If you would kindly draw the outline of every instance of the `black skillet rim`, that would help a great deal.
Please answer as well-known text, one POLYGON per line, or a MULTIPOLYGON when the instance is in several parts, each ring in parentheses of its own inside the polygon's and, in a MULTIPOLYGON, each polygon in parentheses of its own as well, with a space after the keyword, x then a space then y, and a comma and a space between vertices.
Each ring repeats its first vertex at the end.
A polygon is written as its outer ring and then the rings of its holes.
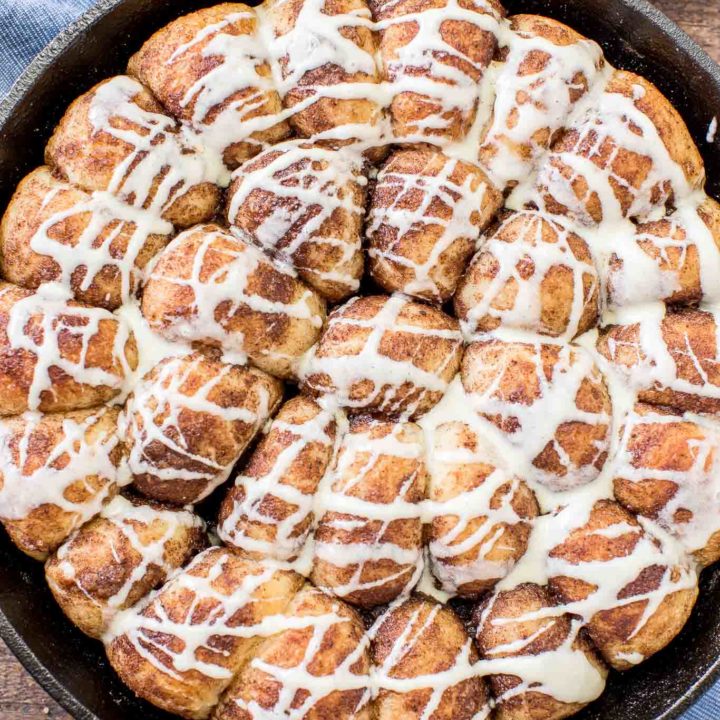
MULTIPOLYGON (((75 43, 80 35, 88 32, 111 11, 122 4, 125 0, 98 0, 97 4, 60 32, 33 60, 19 77, 7 95, 0 102, 0 133, 15 113, 17 106, 31 94, 36 83, 47 69, 75 43)), ((44 665, 30 647, 22 635, 0 607, 0 635, 11 651, 35 680, 66 710, 77 720, 102 720, 61 683, 52 671, 44 665)), ((714 80, 720 90, 720 68, 700 46, 675 23, 647 0, 620 0, 631 12, 641 14, 663 35, 672 39, 678 50, 685 54, 693 66, 698 67, 714 80)), ((691 707, 720 675, 720 655, 676 702, 654 719, 656 720, 674 720, 691 707)))

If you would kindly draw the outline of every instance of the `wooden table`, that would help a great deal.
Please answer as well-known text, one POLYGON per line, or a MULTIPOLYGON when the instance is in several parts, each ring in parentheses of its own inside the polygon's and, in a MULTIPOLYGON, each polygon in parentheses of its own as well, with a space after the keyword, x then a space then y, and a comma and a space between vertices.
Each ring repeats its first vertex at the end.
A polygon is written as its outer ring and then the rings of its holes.
MULTIPOLYGON (((0 640, 0 719, 5 720, 41 720, 46 717, 55 720, 72 720, 35 682, 0 640)), ((720 62, 720 3, 716 0, 655 0, 656 5, 677 22, 705 48, 716 61, 720 62)))

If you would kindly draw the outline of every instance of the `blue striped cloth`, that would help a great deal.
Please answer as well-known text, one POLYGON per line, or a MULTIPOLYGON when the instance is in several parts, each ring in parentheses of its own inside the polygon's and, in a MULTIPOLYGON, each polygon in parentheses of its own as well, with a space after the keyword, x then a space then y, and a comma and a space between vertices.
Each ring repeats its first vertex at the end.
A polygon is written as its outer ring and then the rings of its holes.
MULTIPOLYGON (((96 0, 0 0, 0 87, 0 98, 6 94, 14 81, 28 63, 56 34, 58 30, 69 23, 85 10, 92 6, 96 0)), ((720 683, 717 683, 694 707, 684 714, 681 720, 720 720, 720 683)))

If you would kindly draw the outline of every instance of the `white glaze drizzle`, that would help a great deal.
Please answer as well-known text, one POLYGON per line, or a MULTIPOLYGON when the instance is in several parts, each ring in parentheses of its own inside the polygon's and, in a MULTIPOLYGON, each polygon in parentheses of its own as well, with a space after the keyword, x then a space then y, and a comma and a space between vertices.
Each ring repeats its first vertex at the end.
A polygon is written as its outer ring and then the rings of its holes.
POLYGON ((555 133, 563 127, 577 101, 575 94, 582 95, 603 79, 600 69, 604 62, 601 49, 595 42, 585 39, 566 45, 558 45, 536 32, 529 30, 514 30, 504 23, 501 27, 500 42, 506 53, 495 82, 496 92, 494 100, 492 121, 483 140, 481 152, 491 178, 501 187, 522 182, 537 169, 537 162, 546 151, 555 133), (539 69, 530 73, 527 66, 531 60, 541 64, 539 69))
POLYGON ((442 494, 446 484, 457 491, 455 495, 443 501, 436 499, 427 503, 426 514, 454 522, 441 535, 433 525, 433 535, 428 545, 433 571, 443 590, 454 596, 463 585, 479 581, 487 582, 504 578, 512 569, 515 560, 512 556, 499 560, 492 560, 487 556, 494 551, 513 550, 502 541, 505 530, 524 521, 512 504, 520 488, 520 478, 509 476, 505 468, 490 465, 496 450, 483 438, 483 425, 472 417, 473 424, 469 425, 460 420, 435 426, 430 422, 424 424, 425 429, 432 427, 431 437, 434 444, 428 447, 427 462, 430 475, 430 499, 442 494), (475 467, 471 481, 476 485, 473 489, 454 488, 462 471, 475 467), (474 555, 467 563, 458 562, 458 556, 472 551, 474 555), (498 507, 493 507, 496 495, 502 489, 498 507))
POLYGON ((708 302, 716 303, 720 300, 717 279, 720 275, 720 252, 710 229, 700 216, 694 204, 682 204, 662 225, 659 232, 645 226, 639 226, 630 238, 624 233, 612 233, 607 236, 604 255, 614 255, 623 264, 618 268, 609 268, 609 303, 611 308, 638 305, 658 300, 670 300, 675 292, 682 288, 681 275, 685 266, 691 263, 697 263, 699 274, 699 286, 695 289, 708 302), (698 256, 688 257, 692 248, 698 256))
MULTIPOLYGON (((84 276, 78 290, 86 293, 99 273, 109 268, 117 273, 120 290, 120 299, 123 304, 129 302, 142 283, 145 274, 136 265, 137 259, 152 234, 169 235, 172 231, 172 225, 151 212, 127 204, 108 192, 98 191, 88 196, 86 200, 76 203, 66 210, 54 212, 42 222, 30 239, 29 245, 34 253, 52 258, 59 268, 59 274, 54 281, 70 289, 74 273, 83 267, 84 276), (51 236, 54 227, 76 216, 89 214, 88 222, 73 245, 61 243, 51 236), (129 233, 127 247, 120 257, 112 250, 112 243, 124 232, 129 233), (97 241, 105 234, 101 245, 97 241), (109 225, 116 225, 108 231, 109 225)), ((58 182, 42 199, 40 209, 44 209, 59 194, 72 188, 70 184, 58 182)))
POLYGON ((138 353, 138 363, 135 371, 126 377, 124 389, 122 395, 123 399, 127 396, 141 379, 165 358, 186 356, 192 352, 191 344, 177 339, 171 342, 166 340, 159 334, 151 329, 148 322, 142 313, 139 300, 133 299, 119 308, 114 314, 119 321, 127 325, 136 341, 138 353))
POLYGON ((217 22, 203 27, 192 40, 176 48, 165 64, 170 68, 185 57, 199 44, 208 41, 199 53, 203 60, 213 59, 216 65, 189 86, 180 102, 188 122, 206 149, 216 154, 220 163, 226 149, 237 143, 250 143, 262 148, 263 144, 253 138, 253 134, 267 130, 279 122, 277 113, 260 112, 275 92, 273 79, 268 66, 269 58, 258 31, 256 13, 250 7, 246 11, 230 12, 217 22), (250 21, 254 30, 250 33, 236 33, 227 31, 240 29, 245 21, 250 21), (268 69, 267 73, 259 73, 259 68, 268 69))
POLYGON ((38 450, 33 445, 49 431, 43 427, 43 415, 36 412, 27 412, 17 418, 0 420, 0 455, 2 459, 2 487, 0 491, 0 516, 7 521, 22 521, 35 510, 47 504, 77 516, 73 526, 77 527, 97 514, 118 486, 126 485, 130 479, 123 466, 118 467, 113 459, 119 440, 114 419, 110 429, 101 431, 97 438, 91 438, 97 424, 104 422, 105 415, 114 411, 103 407, 82 416, 63 416, 59 431, 60 435, 41 464, 36 467, 38 450), (67 496, 69 488, 81 489, 86 496, 80 503, 67 496), (100 488, 92 487, 99 481, 100 488))
MULTIPOLYGON (((393 531, 392 523, 403 520, 419 520, 420 512, 417 501, 411 499, 411 493, 424 493, 424 462, 425 450, 422 435, 417 426, 405 423, 378 423, 369 421, 357 429, 351 428, 342 441, 335 466, 327 483, 322 483, 317 498, 316 517, 328 533, 341 536, 328 541, 314 541, 314 558, 336 568, 353 570, 349 579, 325 589, 341 597, 366 592, 404 578, 407 593, 419 580, 423 565, 422 546, 402 547, 386 537, 386 533, 393 531), (391 502, 364 499, 373 496, 373 487, 378 481, 379 463, 391 463, 393 458, 406 469, 391 502), (365 563, 372 563, 389 560, 398 567, 377 580, 364 580, 365 563), (361 531, 367 527, 368 537, 359 542, 350 543, 341 537, 346 532, 361 531)), ((411 529, 405 529, 403 535, 412 533, 411 529)))
POLYGON ((675 318, 663 303, 652 303, 627 308, 615 318, 621 328, 638 327, 637 342, 617 337, 611 333, 607 341, 608 357, 599 361, 620 375, 635 392, 659 388, 704 399, 720 400, 720 386, 709 376, 708 371, 715 369, 720 361, 720 333, 716 331, 720 324, 720 305, 703 305, 704 318, 710 320, 710 327, 716 332, 710 349, 715 351, 706 356, 703 352, 694 347, 688 330, 683 326, 681 317, 675 318), (666 337, 666 331, 681 334, 684 347, 669 346, 666 337), (631 351, 633 362, 630 366, 623 363, 617 354, 624 350, 631 351), (688 374, 687 364, 692 365, 693 371, 688 374), (678 366, 681 361, 687 363, 682 367, 678 366), (672 329, 666 330, 666 324, 672 329))
MULTIPOLYGON (((358 643, 335 665, 322 675, 322 667, 311 667, 328 645, 337 642, 338 634, 344 632, 338 626, 353 623, 352 617, 338 601, 328 600, 325 594, 313 588, 306 588, 296 597, 310 604, 315 597, 323 605, 328 604, 329 608, 318 614, 302 613, 302 618, 307 624, 305 629, 310 631, 310 636, 305 645, 303 656, 299 662, 289 666, 272 663, 262 656, 263 646, 249 664, 252 668, 261 671, 279 685, 278 696, 271 707, 261 706, 255 699, 248 702, 239 697, 233 697, 232 702, 254 720, 270 720, 281 716, 290 720, 301 720, 325 698, 335 693, 356 691, 358 695, 354 710, 346 717, 355 718, 366 707, 372 696, 371 679, 369 675, 353 668, 361 665, 368 650, 369 638, 364 634, 358 643)), ((285 615, 297 622, 292 613, 294 609, 294 603, 285 615)), ((343 648, 347 641, 342 637, 343 648)), ((277 638, 282 641, 282 634, 277 638)))
POLYGON ((253 568, 258 572, 247 572, 226 591, 215 586, 228 563, 232 563, 232 554, 212 548, 197 555, 186 568, 176 572, 160 590, 148 596, 139 605, 116 614, 103 639, 107 646, 115 639, 122 636, 130 643, 139 656, 159 672, 180 681, 183 673, 194 671, 210 679, 220 681, 226 686, 232 678, 234 672, 222 662, 232 662, 231 653, 214 648, 213 639, 218 637, 239 640, 272 636, 289 627, 307 627, 312 620, 287 617, 281 613, 274 615, 266 613, 258 623, 249 623, 236 615, 251 604, 261 602, 256 594, 272 580, 279 566, 266 562, 253 568), (182 620, 174 620, 163 604, 163 597, 179 593, 186 594, 191 600, 182 620), (162 638, 173 636, 182 640, 181 647, 170 648, 162 644, 162 638), (214 606, 211 612, 203 613, 204 619, 195 618, 195 608, 210 603, 214 606), (202 569, 212 553, 216 554, 208 568, 202 569), (159 659, 152 650, 158 651, 168 662, 159 659))
MULTIPOLYGON (((143 109, 133 101, 144 89, 140 83, 128 76, 116 76, 94 90, 88 113, 88 119, 94 134, 105 133, 132 149, 113 171, 107 190, 112 194, 132 201, 133 207, 143 207, 157 214, 162 214, 180 197, 194 187, 206 182, 221 183, 226 170, 209 154, 202 154, 196 138, 186 129, 178 134, 175 121, 167 116, 143 109)), ((70 171, 70 181, 77 180, 70 171)))
POLYGON ((688 552, 693 553, 705 548, 715 533, 720 530, 718 519, 718 498, 720 494, 720 425, 715 419, 690 413, 680 414, 653 411, 649 408, 641 414, 633 410, 627 417, 616 462, 615 476, 634 484, 650 480, 673 484, 672 494, 653 517, 662 527, 673 535, 688 552), (671 446, 673 455, 659 458, 660 465, 643 465, 644 448, 633 443, 633 435, 638 432, 641 438, 646 437, 646 432, 657 432, 675 441, 671 446), (679 519, 678 511, 690 511, 690 518, 679 519), (687 464, 687 469, 676 469, 687 464))
MULTIPOLYGON (((70 303, 69 290, 58 283, 45 283, 36 292, 14 301, 8 312, 6 329, 9 352, 25 351, 33 357, 32 381, 28 390, 28 410, 37 410, 48 395, 53 396, 54 376, 58 369, 66 376, 79 384, 92 388, 109 388, 117 394, 122 393, 126 378, 132 375, 132 369, 126 354, 126 345, 132 338, 129 328, 123 321, 104 309, 70 303), (112 349, 107 354, 107 361, 113 365, 108 369, 94 365, 90 355, 96 353, 101 323, 113 325, 112 349), (77 361, 67 352, 71 337, 81 345, 77 361)), ((5 285, 0 291, 0 298, 15 291, 13 286, 5 285)))
MULTIPOLYGON (((541 167, 538 179, 538 188, 544 188, 568 209, 569 216, 583 225, 592 225, 596 222, 589 214, 587 204, 594 195, 598 199, 603 222, 617 222, 626 217, 648 219, 662 212, 671 199, 676 203, 682 203, 692 196, 694 190, 680 165, 673 160, 652 119, 635 105, 647 92, 641 84, 634 84, 632 98, 618 92, 605 91, 596 96, 587 96, 592 102, 584 107, 582 102, 577 107, 582 113, 571 119, 567 128, 578 133, 573 146, 565 150, 551 153, 546 163, 541 167), (649 170, 637 188, 615 172, 614 164, 622 150, 650 160, 649 170), (581 176, 588 183, 584 197, 577 198, 571 186, 581 176), (630 205, 624 210, 613 184, 630 196, 630 205), (563 177, 557 167, 557 163, 571 169, 570 178, 563 177), (603 144, 613 144, 609 157, 603 157, 603 144), (596 157, 602 157, 602 167, 594 162, 596 157)), ((541 190, 534 196, 538 206, 545 206, 541 190)))
MULTIPOLYGON (((496 368, 493 379, 482 392, 468 391, 468 400, 479 414, 492 421, 496 418, 499 426, 512 422, 512 428, 505 433, 516 454, 522 454, 527 460, 525 478, 530 478, 555 490, 567 490, 592 481, 600 474, 595 464, 608 452, 611 432, 611 414, 605 410, 587 411, 578 406, 578 397, 583 383, 589 380, 598 385, 602 385, 602 378, 590 354, 581 348, 565 345, 558 348, 557 356, 553 358, 550 377, 545 373, 542 342, 523 345, 509 344, 509 352, 513 353, 513 348, 534 366, 532 389, 537 385, 537 398, 529 402, 523 399, 515 400, 512 393, 507 398, 501 385, 507 368, 503 365, 496 368), (602 432, 602 437, 593 441, 594 454, 590 461, 578 466, 565 449, 557 435, 559 429, 568 424, 577 424, 596 428, 602 432), (549 444, 564 470, 563 474, 535 466, 535 462, 549 444)), ((467 387, 471 387, 473 369, 464 370, 468 376, 463 379, 467 387)))

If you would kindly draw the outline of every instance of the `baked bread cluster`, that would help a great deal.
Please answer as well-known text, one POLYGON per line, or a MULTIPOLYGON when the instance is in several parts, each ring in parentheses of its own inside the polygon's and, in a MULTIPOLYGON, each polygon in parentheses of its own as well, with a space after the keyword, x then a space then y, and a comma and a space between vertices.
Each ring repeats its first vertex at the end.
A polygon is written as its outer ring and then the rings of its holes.
POLYGON ((48 586, 67 616, 85 633, 104 642, 111 665, 134 693, 160 708, 190 719, 561 720, 601 695, 609 669, 626 670, 665 647, 683 628, 698 594, 698 572, 720 558, 720 208, 705 194, 703 159, 677 111, 650 81, 608 65, 599 46, 554 20, 530 15, 507 16, 497 0, 291 0, 268 0, 257 8, 229 2, 181 17, 151 37, 130 60, 126 74, 103 81, 71 104, 46 147, 46 164, 21 181, 0 226, 0 520, 19 550, 45 563, 48 586))

